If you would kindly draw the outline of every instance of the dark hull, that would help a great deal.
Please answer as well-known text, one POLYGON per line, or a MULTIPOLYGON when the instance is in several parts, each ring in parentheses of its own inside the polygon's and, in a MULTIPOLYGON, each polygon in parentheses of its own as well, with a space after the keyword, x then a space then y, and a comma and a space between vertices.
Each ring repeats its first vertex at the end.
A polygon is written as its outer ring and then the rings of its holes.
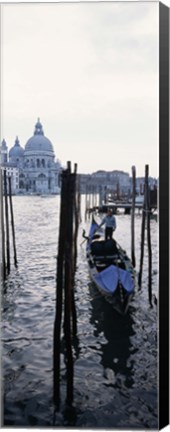
POLYGON ((106 293, 107 292, 103 290, 102 286, 98 283, 96 281, 94 277, 97 272, 97 271, 94 266, 92 269, 89 264, 89 271, 91 279, 100 293, 106 300, 108 302, 112 305, 113 309, 117 311, 119 314, 124 315, 127 313, 129 306, 130 303, 133 296, 133 294, 129 294, 123 293, 123 297, 121 291, 120 293, 121 288, 119 286, 116 291, 116 292, 112 294, 106 293))
POLYGON ((89 271, 91 279, 100 293, 106 300, 108 302, 112 305, 113 309, 117 311, 119 314, 124 315, 127 313, 129 305, 134 294, 134 290, 130 293, 123 287, 121 283, 118 283, 116 288, 114 292, 110 293, 105 290, 100 282, 96 280, 96 276, 100 273, 101 269, 109 268, 110 265, 114 265, 122 267, 130 273, 134 281, 135 277, 134 270, 130 260, 127 256, 125 252, 118 246, 118 255, 105 257, 95 256, 90 249, 87 254, 87 258, 89 267, 89 271))

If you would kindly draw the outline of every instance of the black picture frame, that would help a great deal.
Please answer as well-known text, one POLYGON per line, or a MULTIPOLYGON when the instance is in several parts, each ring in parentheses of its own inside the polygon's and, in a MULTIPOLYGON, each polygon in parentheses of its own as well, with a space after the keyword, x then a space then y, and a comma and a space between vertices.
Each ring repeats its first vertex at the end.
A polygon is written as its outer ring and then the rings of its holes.
POLYGON ((169 8, 162 3, 159 3, 159 105, 159 189, 159 273, 159 326, 158 330, 159 334, 159 386, 158 390, 159 394, 159 429, 161 429, 169 424, 169 8))

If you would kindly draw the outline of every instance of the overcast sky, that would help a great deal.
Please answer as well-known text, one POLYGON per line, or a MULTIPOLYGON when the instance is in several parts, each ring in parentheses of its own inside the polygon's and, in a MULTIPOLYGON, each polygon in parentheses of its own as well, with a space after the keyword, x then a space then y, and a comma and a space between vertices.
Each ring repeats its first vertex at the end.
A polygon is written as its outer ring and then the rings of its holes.
POLYGON ((143 177, 146 163, 150 165, 150 175, 158 177, 159 109, 159 58, 158 54, 159 30, 158 2, 101 2, 103 3, 7 4, 2 5, 1 24, 1 141, 4 137, 10 149, 13 145, 17 135, 23 148, 33 134, 36 121, 39 116, 46 135, 53 144, 56 156, 64 165, 68 159, 77 164, 79 172, 90 173, 99 169, 110 170, 116 169, 131 173, 131 165, 136 165, 137 175, 143 177))

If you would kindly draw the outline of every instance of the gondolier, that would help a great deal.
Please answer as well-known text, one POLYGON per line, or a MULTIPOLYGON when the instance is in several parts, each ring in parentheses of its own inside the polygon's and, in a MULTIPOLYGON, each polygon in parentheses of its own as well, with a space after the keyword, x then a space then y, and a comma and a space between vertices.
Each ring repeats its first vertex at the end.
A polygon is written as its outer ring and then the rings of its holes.
POLYGON ((108 209, 107 214, 103 219, 100 225, 99 224, 99 228, 103 225, 105 224, 105 240, 112 239, 113 232, 115 231, 116 227, 116 219, 114 215, 112 214, 112 210, 110 209, 108 209))

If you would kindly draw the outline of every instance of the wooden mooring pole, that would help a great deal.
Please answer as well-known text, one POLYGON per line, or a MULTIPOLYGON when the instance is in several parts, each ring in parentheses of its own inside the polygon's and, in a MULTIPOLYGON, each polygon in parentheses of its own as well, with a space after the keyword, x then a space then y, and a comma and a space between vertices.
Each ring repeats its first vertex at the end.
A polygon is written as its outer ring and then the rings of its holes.
POLYGON ((89 200, 88 215, 88 219, 90 219, 90 210, 92 206, 92 186, 93 185, 89 184, 89 200))
POLYGON ((76 317, 76 311, 74 295, 74 283, 75 261, 75 237, 76 239, 75 229, 76 223, 75 218, 76 212, 75 208, 76 178, 77 166, 75 165, 74 173, 71 173, 71 163, 67 162, 67 170, 63 171, 62 176, 60 214, 60 224, 59 241, 58 254, 57 277, 56 310, 56 314, 54 326, 54 347, 53 354, 54 376, 53 398, 56 406, 59 406, 60 400, 60 351, 61 345, 60 341, 61 335, 62 311, 62 300, 64 296, 64 333, 66 348, 67 385, 67 393, 66 402, 70 405, 72 405, 73 399, 73 364, 72 341, 72 337, 76 335, 77 330, 76 317))
POLYGON ((1 184, 1 241, 2 261, 2 265, 1 272, 3 283, 6 279, 6 268, 5 251, 5 238, 4 221, 4 208, 3 191, 3 181, 2 170, 1 172, 1 176, 0 180, 1 184))
POLYGON ((87 219, 88 205, 88 186, 86 183, 86 187, 85 200, 85 222, 87 219))
POLYGON ((72 280, 72 287, 71 291, 72 301, 72 328, 73 336, 77 336, 77 318, 75 302, 74 289, 74 278, 76 270, 77 258, 77 245, 78 235, 79 221, 81 220, 80 211, 80 201, 81 197, 80 192, 80 187, 79 180, 77 180, 77 165, 76 163, 74 167, 73 188, 73 223, 74 227, 73 234, 73 259, 72 280))
POLYGON ((149 172, 149 167, 147 164, 145 167, 145 182, 144 199, 142 216, 141 237, 141 248, 140 265, 138 279, 139 290, 141 290, 142 280, 143 263, 144 253, 145 230, 146 226, 147 228, 147 234, 148 256, 148 294, 150 306, 152 307, 152 250, 151 243, 150 222, 150 211, 149 184, 148 180, 149 172), (147 226, 146 224, 147 221, 147 226))
POLYGON ((11 181, 11 177, 8 177, 9 187, 9 198, 10 206, 11 222, 12 235, 13 241, 14 258, 14 264, 16 268, 18 267, 17 260, 16 244, 15 237, 14 219, 13 209, 12 198, 12 194, 11 181))
POLYGON ((69 405, 71 405, 73 401, 73 363, 72 342, 71 321, 72 309, 72 305, 73 299, 72 295, 73 271, 73 256, 72 252, 73 244, 73 211, 74 189, 74 174, 71 174, 71 167, 69 167, 69 180, 67 183, 67 203, 68 207, 67 214, 66 235, 65 256, 65 281, 64 285, 65 293, 65 302, 64 313, 65 311, 64 320, 64 330, 66 346, 67 364, 67 396, 66 400, 69 405))
POLYGON ((144 249, 145 233, 145 229, 146 213, 145 209, 146 205, 145 203, 146 197, 144 193, 144 200, 142 212, 142 217, 141 234, 141 247, 140 262, 138 278, 138 282, 139 290, 141 290, 142 280, 143 265, 144 253, 144 249))
POLYGON ((132 203, 131 220, 131 255, 132 263, 134 267, 136 266, 135 251, 135 207, 136 189, 136 170, 135 166, 132 166, 132 203))
POLYGON ((146 212, 147 230, 147 234, 148 254, 148 294, 150 306, 152 307, 152 254, 151 241, 150 222, 150 194, 148 178, 149 174, 149 167, 150 166, 146 165, 146 179, 145 183, 146 191, 146 212))
POLYGON ((6 170, 4 170, 4 187, 5 205, 5 216, 6 234, 6 251, 7 269, 7 273, 9 276, 10 270, 10 246, 9 229, 9 216, 8 207, 7 190, 7 179, 6 170))
POLYGON ((60 215, 59 242, 58 247, 57 266, 56 287, 56 312, 54 324, 53 352, 53 396, 54 404, 58 407, 60 403, 60 357, 61 341, 60 343, 61 335, 62 308, 63 292, 63 278, 64 270, 63 266, 65 246, 65 242, 66 232, 65 228, 67 217, 67 204, 66 200, 67 180, 67 174, 64 170, 61 175, 61 192, 60 215))
POLYGON ((99 206, 102 206, 103 205, 104 195, 104 186, 100 185, 99 188, 99 206))

